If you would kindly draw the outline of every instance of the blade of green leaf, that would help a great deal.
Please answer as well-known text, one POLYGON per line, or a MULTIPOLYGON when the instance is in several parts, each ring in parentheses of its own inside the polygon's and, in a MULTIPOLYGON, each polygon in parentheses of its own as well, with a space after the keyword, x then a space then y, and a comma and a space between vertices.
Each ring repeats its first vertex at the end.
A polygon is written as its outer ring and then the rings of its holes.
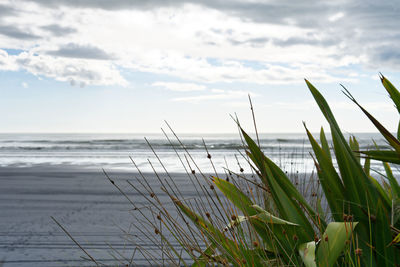
POLYGON ((341 222, 332 222, 328 224, 328 225, 317 247, 316 252, 316 261, 319 266, 329 267, 334 265, 342 252, 346 245, 346 241, 350 239, 352 235, 354 229, 358 223, 356 222, 351 223, 341 222))
POLYGON ((305 266, 308 267, 316 267, 315 254, 316 245, 314 241, 312 241, 310 242, 304 243, 299 246, 299 253, 302 259, 305 266))
POLYGON ((399 113, 400 113, 400 93, 396 88, 387 78, 382 75, 380 75, 380 78, 382 83, 386 90, 389 94, 395 105, 399 113))
POLYGON ((400 159, 398 153, 395 151, 390 151, 384 150, 386 151, 380 150, 371 150, 367 151, 361 151, 360 153, 364 154, 364 155, 368 156, 368 158, 380 161, 388 162, 396 164, 400 164, 400 159))
MULTIPOLYGON (((352 203, 357 203, 363 207, 367 207, 368 203, 376 203, 377 193, 375 187, 364 172, 362 167, 347 143, 343 135, 327 102, 321 94, 311 83, 306 80, 307 85, 310 90, 320 109, 330 125, 336 158, 339 168, 345 189, 346 199, 352 203)), ((354 212, 360 220, 364 216, 358 208, 354 208, 354 212)))
POLYGON ((322 150, 323 150, 329 159, 331 162, 332 160, 332 159, 329 145, 327 141, 326 136, 322 127, 321 126, 320 134, 320 138, 322 150))
POLYGON ((393 199, 400 199, 400 187, 396 179, 393 174, 391 169, 388 163, 387 162, 383 162, 383 166, 384 166, 387 177, 391 186, 392 196, 393 199))
POLYGON ((374 117, 356 101, 356 100, 345 87, 342 86, 344 89, 343 93, 354 103, 357 105, 370 120, 380 132, 383 136, 396 151, 400 156, 400 142, 374 117))
POLYGON ((381 267, 382 266, 395 266, 395 262, 398 262, 399 254, 395 247, 388 246, 392 241, 392 234, 390 228, 389 221, 390 223, 389 211, 386 209, 381 201, 378 201, 378 211, 376 217, 376 221, 373 225, 373 230, 375 234, 375 238, 374 242, 375 250, 379 252, 376 257, 377 266, 381 267))
POLYGON ((332 214, 335 220, 341 220, 343 212, 343 204, 345 200, 344 193, 345 191, 341 180, 334 167, 331 159, 327 155, 325 151, 318 144, 304 123, 304 125, 308 138, 318 162, 316 166, 319 179, 323 189, 329 205, 331 209, 332 214))
POLYGON ((350 148, 353 152, 360 163, 360 155, 358 151, 361 149, 359 149, 359 145, 358 141, 357 141, 355 136, 350 136, 349 141, 350 148))
POLYGON ((256 144, 247 134, 242 128, 241 130, 250 151, 249 155, 250 157, 258 168, 261 174, 261 178, 263 182, 270 191, 272 196, 272 200, 273 200, 281 218, 303 226, 304 230, 300 232, 299 236, 306 234, 306 236, 300 236, 307 241, 313 237, 314 231, 302 208, 298 203, 299 202, 312 212, 311 214, 316 217, 315 213, 309 205, 301 195, 283 172, 283 171, 264 155, 256 144))
POLYGON ((264 222, 264 223, 273 224, 284 224, 288 225, 299 226, 299 225, 282 219, 273 215, 267 211, 263 209, 257 205, 253 205, 253 206, 259 213, 250 217, 250 218, 255 219, 257 219, 264 222))
POLYGON ((231 183, 223 179, 218 178, 213 176, 213 182, 230 201, 247 216, 255 215, 257 212, 252 206, 255 204, 240 190, 234 185, 231 183))

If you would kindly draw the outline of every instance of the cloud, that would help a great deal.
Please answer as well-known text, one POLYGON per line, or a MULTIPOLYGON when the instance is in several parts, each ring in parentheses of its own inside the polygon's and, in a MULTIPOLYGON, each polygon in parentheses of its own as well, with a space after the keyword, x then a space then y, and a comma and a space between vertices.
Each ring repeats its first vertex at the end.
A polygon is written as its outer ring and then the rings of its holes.
POLYGON ((56 79, 56 80, 69 82, 73 85, 79 83, 81 86, 86 85, 117 85, 126 86, 128 83, 121 75, 115 66, 107 62, 102 63, 98 62, 94 64, 93 60, 70 59, 66 60, 45 55, 38 55, 31 53, 23 52, 17 55, 8 55, 6 51, 0 49, 0 69, 5 70, 25 70, 37 76, 44 76, 56 79))
MULTIPOLYGON (((68 0, 5 0, 4 4, 0 5, 0 14, 10 13, 0 19, 0 48, 22 49, 29 54, 70 65, 85 65, 85 70, 95 70, 98 65, 110 67, 121 77, 120 70, 145 72, 172 76, 193 83, 238 82, 262 84, 280 84, 301 83, 304 76, 319 82, 355 81, 360 77, 348 75, 339 68, 357 65, 374 69, 385 66, 397 71, 400 67, 400 57, 397 52, 400 39, 399 19, 395 1, 376 2, 355 0, 323 1, 294 1, 234 0, 230 1, 214 0, 185 1, 181 0, 116 1, 68 0)), ((16 69, 13 62, 0 55, 0 69, 16 69)), ((96 75, 89 71, 85 76, 109 82, 109 78, 100 77, 104 72, 95 71, 96 75)), ((53 72, 43 72, 60 81, 65 77, 55 77, 56 73, 64 75, 63 71, 53 72)), ((101 84, 90 79, 92 84, 101 84)))
POLYGON ((98 48, 94 46, 88 45, 81 45, 73 43, 69 43, 67 44, 62 46, 58 49, 54 51, 48 51, 47 54, 62 57, 74 58, 91 59, 105 60, 112 59, 113 57, 105 52, 105 51, 98 48))
POLYGON ((17 13, 15 9, 15 8, 12 7, 4 4, 0 4, 0 17, 12 16, 16 14, 17 13))
POLYGON ((9 37, 17 39, 25 40, 29 40, 40 39, 40 36, 34 34, 28 31, 20 29, 17 27, 10 25, 1 25, 0 28, 0 34, 9 37))
POLYGON ((235 90, 221 90, 217 92, 219 93, 212 93, 193 96, 184 97, 180 97, 171 99, 171 101, 180 102, 198 103, 199 102, 213 100, 225 100, 240 99, 247 98, 250 93, 252 97, 254 97, 258 96, 256 94, 245 91, 235 90))
POLYGON ((66 27, 55 24, 48 24, 50 25, 42 26, 41 28, 52 33, 55 36, 64 36, 70 34, 75 33, 78 31, 74 28, 70 27, 66 27))
POLYGON ((202 91, 206 89, 206 86, 193 83, 186 83, 166 82, 156 82, 151 84, 153 85, 151 86, 162 87, 163 87, 169 90, 174 91, 185 92, 198 91, 202 91))
POLYGON ((24 82, 21 83, 21 84, 23 88, 28 88, 29 87, 28 83, 24 82))

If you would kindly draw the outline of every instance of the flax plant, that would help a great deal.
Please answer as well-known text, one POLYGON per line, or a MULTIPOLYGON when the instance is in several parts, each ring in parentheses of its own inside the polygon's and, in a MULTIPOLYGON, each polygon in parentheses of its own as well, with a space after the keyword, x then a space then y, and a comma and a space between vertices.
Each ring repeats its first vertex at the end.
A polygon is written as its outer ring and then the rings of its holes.
MULTIPOLYGON (((318 90, 306 79, 306 85, 329 124, 332 144, 328 140, 322 127, 319 137, 315 138, 304 124, 311 147, 317 176, 317 187, 310 200, 299 188, 288 175, 261 150, 258 138, 255 142, 242 128, 239 122, 235 117, 243 144, 243 151, 238 151, 249 166, 249 174, 244 174, 242 166, 237 173, 227 167, 222 175, 217 173, 205 141, 204 148, 215 172, 211 177, 202 172, 183 143, 167 124, 177 142, 172 142, 167 134, 163 131, 187 175, 188 181, 196 188, 196 196, 186 198, 153 149, 165 173, 159 174, 153 169, 162 191, 157 193, 147 178, 134 163, 139 175, 128 185, 146 200, 148 204, 139 206, 109 177, 110 182, 131 202, 137 220, 132 225, 140 235, 129 240, 137 245, 137 249, 150 265, 201 266, 307 266, 400 266, 400 187, 389 164, 400 164, 400 127, 396 138, 356 101, 347 89, 343 87, 344 94, 361 109, 386 139, 392 150, 378 150, 360 151, 356 137, 345 139, 327 102, 318 90), (383 182, 371 175, 370 160, 381 160, 386 173, 382 174, 383 182), (158 250, 149 252, 140 243, 152 243, 158 250), (176 209, 171 212, 171 203, 176 209)), ((400 92, 382 75, 382 83, 400 113, 400 92)), ((126 263, 134 265, 134 257, 126 263)))

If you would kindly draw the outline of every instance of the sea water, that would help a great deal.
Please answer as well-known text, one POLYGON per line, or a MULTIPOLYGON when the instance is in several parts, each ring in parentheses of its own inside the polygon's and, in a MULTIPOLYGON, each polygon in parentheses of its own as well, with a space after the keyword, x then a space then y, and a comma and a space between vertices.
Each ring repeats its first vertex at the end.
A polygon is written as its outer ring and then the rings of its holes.
MULTIPOLYGON (((173 135, 168 135, 169 141, 163 134, 0 134, 0 166, 27 167, 33 166, 64 165, 80 166, 84 168, 98 168, 137 171, 133 161, 142 172, 164 171, 181 173, 192 170, 206 172, 223 172, 228 169, 238 173, 241 168, 246 172, 251 172, 245 152, 242 140, 238 134, 179 134, 178 139, 173 135), (206 155, 211 154, 211 161, 206 155)), ((314 168, 313 160, 310 155, 311 147, 305 134, 287 133, 269 133, 258 135, 259 143, 264 153, 286 171, 295 172, 311 172, 314 168)), ((382 149, 389 148, 379 133, 360 133, 355 135, 360 145, 360 150, 365 150, 373 148, 373 141, 382 149)), ((381 163, 372 161, 372 167, 381 170, 381 163)), ((254 134, 254 141, 258 142, 254 134)), ((332 145, 331 141, 328 137, 328 142, 332 145)), ((347 134, 346 139, 351 135, 347 134)))

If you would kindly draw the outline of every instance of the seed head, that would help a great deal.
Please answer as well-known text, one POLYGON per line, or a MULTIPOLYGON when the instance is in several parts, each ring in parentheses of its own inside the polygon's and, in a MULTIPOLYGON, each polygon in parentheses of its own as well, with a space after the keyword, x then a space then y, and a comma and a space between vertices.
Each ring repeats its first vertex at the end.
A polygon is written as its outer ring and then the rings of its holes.
POLYGON ((326 235, 324 239, 327 243, 329 240, 328 235, 327 237, 326 235))
POLYGON ((254 247, 258 247, 259 245, 260 244, 256 241, 253 242, 254 247))
POLYGON ((156 227, 154 231, 156 235, 160 233, 158 229, 156 227))
POLYGON ((208 212, 206 212, 206 217, 209 218, 210 218, 210 213, 208 212))
POLYGON ((231 218, 234 222, 237 218, 234 214, 231 216, 231 218))
POLYGON ((157 219, 160 220, 161 220, 161 216, 159 215, 157 215, 157 219))
POLYGON ((210 189, 213 190, 214 190, 214 186, 212 185, 210 185, 210 189))
POLYGON ((357 248, 356 250, 355 248, 355 253, 357 256, 361 256, 362 254, 362 249, 361 248, 357 248))
POLYGON ((155 194, 153 192, 149 195, 153 198, 154 198, 155 194))
POLYGON ((191 173, 194 174, 195 174, 195 170, 192 170, 191 173))
POLYGON ((244 172, 244 169, 242 168, 240 168, 240 172, 244 172))
POLYGON ((293 239, 294 241, 298 241, 298 237, 295 233, 295 235, 293 235, 293 239))
POLYGON ((207 157, 209 159, 211 159, 211 156, 208 152, 207 157))

